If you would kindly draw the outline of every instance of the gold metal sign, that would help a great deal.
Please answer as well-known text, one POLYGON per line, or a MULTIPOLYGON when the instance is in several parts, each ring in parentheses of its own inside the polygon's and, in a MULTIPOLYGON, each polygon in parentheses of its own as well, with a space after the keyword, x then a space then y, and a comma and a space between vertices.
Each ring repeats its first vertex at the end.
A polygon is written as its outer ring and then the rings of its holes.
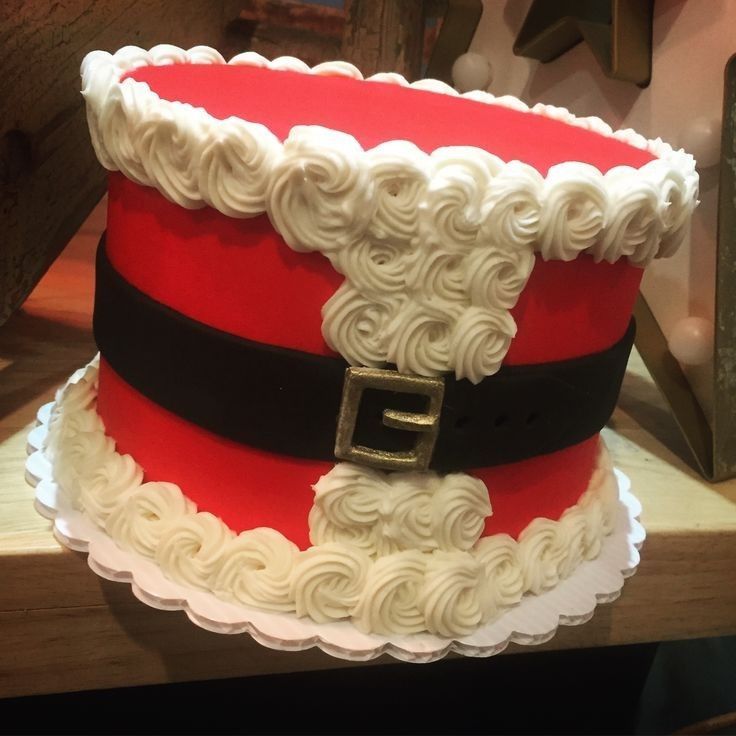
POLYGON ((426 470, 430 462, 439 430, 439 420, 444 392, 444 379, 401 374, 397 371, 371 368, 351 367, 346 370, 336 436, 335 456, 340 459, 386 470, 426 470), (406 452, 392 452, 352 444, 363 392, 368 389, 427 396, 428 406, 426 413, 407 412, 390 409, 383 409, 382 419, 384 426, 416 433, 417 437, 413 450, 406 452))

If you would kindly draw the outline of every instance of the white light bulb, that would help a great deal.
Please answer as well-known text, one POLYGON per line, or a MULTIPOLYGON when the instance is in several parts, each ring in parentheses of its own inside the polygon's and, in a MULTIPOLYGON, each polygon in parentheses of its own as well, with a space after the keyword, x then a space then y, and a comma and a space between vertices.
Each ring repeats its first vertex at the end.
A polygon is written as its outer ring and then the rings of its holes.
POLYGON ((719 163, 720 155, 721 121, 717 119, 704 117, 698 117, 688 122, 680 134, 680 146, 694 157, 698 168, 703 169, 709 168, 719 163))
POLYGON ((479 89, 485 90, 490 84, 492 80, 492 68, 490 63, 483 55, 472 52, 468 52, 458 57, 454 63, 452 69, 452 76, 454 85, 461 93, 479 89))
POLYGON ((703 365, 713 358, 714 342, 714 325, 712 321, 699 317, 688 317, 682 319, 675 324, 669 336, 668 346, 671 353, 682 365, 695 366, 703 365))

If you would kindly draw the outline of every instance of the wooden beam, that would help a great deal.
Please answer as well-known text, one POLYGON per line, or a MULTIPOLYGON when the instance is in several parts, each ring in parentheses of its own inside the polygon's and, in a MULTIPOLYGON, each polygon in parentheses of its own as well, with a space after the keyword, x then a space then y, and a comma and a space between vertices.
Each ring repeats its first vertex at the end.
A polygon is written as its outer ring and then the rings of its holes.
POLYGON ((225 21, 223 0, 63 0, 53 3, 4 0, 0 6, 0 150, 0 325, 18 307, 100 198, 105 190, 104 171, 96 161, 89 139, 80 89, 79 66, 85 54, 94 49, 114 50, 129 43, 147 47, 165 41, 185 47, 200 44, 220 45, 225 21))
POLYGON ((350 0, 346 7, 347 17, 342 46, 342 58, 355 64, 366 76, 383 71, 397 71, 411 81, 419 78, 421 74, 422 51, 424 32, 424 0, 350 0))

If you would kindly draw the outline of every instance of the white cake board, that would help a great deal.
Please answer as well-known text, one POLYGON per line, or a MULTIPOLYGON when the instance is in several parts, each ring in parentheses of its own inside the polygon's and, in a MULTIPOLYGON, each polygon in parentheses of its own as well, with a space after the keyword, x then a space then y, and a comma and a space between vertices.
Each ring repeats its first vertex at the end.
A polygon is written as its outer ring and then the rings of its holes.
POLYGON ((600 555, 595 560, 583 562, 571 576, 543 594, 524 596, 520 603, 466 637, 447 639, 431 634, 393 635, 363 634, 348 621, 319 624, 292 614, 267 612, 225 602, 211 594, 169 581, 155 563, 134 552, 121 549, 106 533, 81 512, 72 507, 61 488, 53 480, 51 460, 44 454, 43 446, 53 403, 41 407, 37 415, 38 425, 29 433, 26 478, 36 488, 35 505, 40 514, 54 522, 53 531, 59 542, 73 550, 88 554, 89 568, 105 579, 129 584, 135 596, 149 606, 164 610, 183 610, 194 624, 213 632, 227 634, 247 633, 264 646, 279 650, 292 651, 317 647, 333 657, 355 661, 365 661, 387 654, 397 659, 416 663, 436 661, 452 651, 466 656, 483 657, 500 653, 511 643, 534 645, 550 640, 560 625, 580 625, 590 620, 598 604, 611 602, 620 595, 625 579, 635 573, 640 559, 639 550, 645 538, 645 530, 638 520, 642 506, 631 492, 629 478, 616 468, 620 498, 615 529, 604 541, 600 555))

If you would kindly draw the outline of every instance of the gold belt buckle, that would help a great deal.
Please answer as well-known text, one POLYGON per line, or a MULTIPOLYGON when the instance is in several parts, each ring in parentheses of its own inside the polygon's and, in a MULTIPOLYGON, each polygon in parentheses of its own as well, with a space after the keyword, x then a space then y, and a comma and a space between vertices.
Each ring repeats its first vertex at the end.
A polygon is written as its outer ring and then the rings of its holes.
POLYGON ((407 375, 391 370, 357 367, 351 367, 346 370, 337 428, 334 454, 337 458, 377 468, 392 470, 426 470, 431 460, 439 429, 439 421, 444 391, 444 382, 442 378, 407 375), (418 433, 414 448, 410 451, 391 452, 353 444, 353 437, 363 392, 368 388, 403 393, 428 396, 428 407, 426 413, 407 412, 390 409, 383 409, 382 421, 386 427, 418 433))

